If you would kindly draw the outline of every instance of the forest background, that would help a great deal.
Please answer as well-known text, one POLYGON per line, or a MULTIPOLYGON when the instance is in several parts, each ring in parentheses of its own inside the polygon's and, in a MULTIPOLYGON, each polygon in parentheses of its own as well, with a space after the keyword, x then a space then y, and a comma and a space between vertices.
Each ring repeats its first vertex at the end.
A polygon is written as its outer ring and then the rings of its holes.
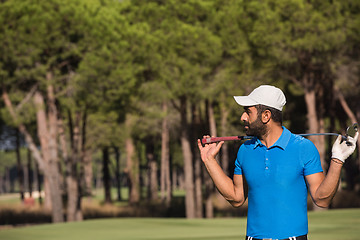
MULTIPOLYGON (((360 2, 356 0, 334 1, 277 0, 237 1, 204 0, 168 1, 60 0, 43 1, 27 0, 1 0, 0 5, 0 53, 1 109, 0 194, 17 191, 23 203, 32 198, 33 182, 38 190, 42 184, 45 197, 41 207, 49 210, 53 222, 84 220, 84 199, 93 199, 95 186, 104 189, 104 205, 126 200, 126 207, 152 209, 160 216, 180 216, 191 218, 213 217, 219 197, 201 162, 195 141, 206 134, 222 136, 243 134, 240 117, 243 110, 233 101, 233 96, 247 94, 254 88, 262 84, 271 84, 283 89, 287 98, 287 104, 284 110, 284 125, 294 133, 344 132, 347 126, 360 120, 360 60, 360 2), (111 195, 111 187, 116 187, 116 200, 111 195), (125 197, 122 189, 128 190, 125 197), (180 197, 174 193, 183 192, 180 197)), ((342 201, 352 197, 358 200, 360 192, 360 147, 345 164, 339 191, 348 194, 342 201)), ((237 149, 241 143, 234 142, 225 144, 218 160, 227 174, 231 177, 237 149)), ((329 137, 318 136, 310 138, 320 152, 323 169, 327 170, 333 139, 329 137)), ((345 206, 354 207, 360 201, 352 200, 345 206)))

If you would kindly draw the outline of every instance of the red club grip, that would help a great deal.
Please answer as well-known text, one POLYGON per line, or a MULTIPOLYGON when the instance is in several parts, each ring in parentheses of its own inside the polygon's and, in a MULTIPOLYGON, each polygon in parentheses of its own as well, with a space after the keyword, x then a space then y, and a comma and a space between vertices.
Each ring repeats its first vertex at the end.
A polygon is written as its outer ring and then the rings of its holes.
POLYGON ((225 137, 213 137, 203 138, 201 141, 203 145, 206 144, 214 143, 222 141, 233 141, 247 139, 252 138, 248 136, 227 136, 225 137))

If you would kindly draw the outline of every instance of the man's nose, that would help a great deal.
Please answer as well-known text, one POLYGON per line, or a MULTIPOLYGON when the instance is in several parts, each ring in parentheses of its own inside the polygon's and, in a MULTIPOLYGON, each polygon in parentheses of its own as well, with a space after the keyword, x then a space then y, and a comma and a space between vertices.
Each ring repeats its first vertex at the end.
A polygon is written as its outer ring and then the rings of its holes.
POLYGON ((247 121, 248 120, 248 116, 245 111, 241 116, 241 121, 247 121))

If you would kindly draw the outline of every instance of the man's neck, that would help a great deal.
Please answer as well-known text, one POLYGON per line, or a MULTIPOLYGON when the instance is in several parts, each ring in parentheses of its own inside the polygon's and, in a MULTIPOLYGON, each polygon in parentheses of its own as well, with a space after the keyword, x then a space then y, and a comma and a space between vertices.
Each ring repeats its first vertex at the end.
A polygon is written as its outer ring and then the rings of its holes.
POLYGON ((272 146, 280 137, 283 131, 283 129, 281 125, 273 125, 268 127, 268 131, 260 138, 260 141, 268 148, 272 146))

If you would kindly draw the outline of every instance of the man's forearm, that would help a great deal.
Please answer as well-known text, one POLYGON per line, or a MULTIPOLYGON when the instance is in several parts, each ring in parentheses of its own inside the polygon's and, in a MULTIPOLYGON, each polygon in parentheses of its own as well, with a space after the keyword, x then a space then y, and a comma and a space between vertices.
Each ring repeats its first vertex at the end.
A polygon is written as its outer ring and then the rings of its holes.
MULTIPOLYGON (((325 177, 321 181, 320 185, 316 188, 315 194, 314 192, 311 186, 310 186, 312 195, 314 200, 317 205, 321 207, 325 207, 329 206, 338 188, 341 171, 343 164, 348 157, 353 153, 356 147, 356 142, 358 138, 359 134, 356 129, 356 134, 352 137, 348 135, 346 141, 344 141, 342 136, 339 135, 333 145, 332 150, 332 157, 329 169, 325 177)), ((309 180, 313 183, 311 185, 314 185, 314 181, 309 176, 309 180)))
POLYGON ((320 185, 316 192, 315 201, 316 204, 321 207, 328 207, 330 204, 337 191, 339 183, 340 176, 343 163, 340 161, 336 159, 332 159, 330 165, 330 166, 324 180, 323 181, 320 185))

